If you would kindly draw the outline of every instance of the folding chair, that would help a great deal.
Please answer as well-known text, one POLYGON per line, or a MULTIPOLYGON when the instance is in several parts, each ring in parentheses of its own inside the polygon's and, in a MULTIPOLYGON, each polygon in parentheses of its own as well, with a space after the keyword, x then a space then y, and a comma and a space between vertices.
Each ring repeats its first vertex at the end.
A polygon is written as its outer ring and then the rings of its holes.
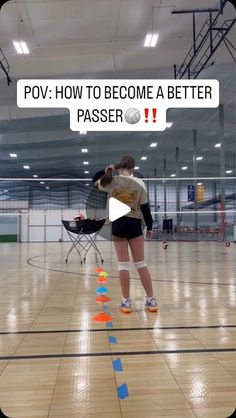
POLYGON ((98 248, 96 244, 96 239, 97 235, 105 223, 106 219, 96 220, 85 219, 78 221, 71 221, 61 220, 67 232, 72 243, 72 245, 67 254, 65 261, 67 264, 70 253, 75 249, 79 255, 81 264, 86 261, 87 254, 91 248, 94 248, 95 252, 99 254, 102 264, 104 260, 101 253, 98 248))

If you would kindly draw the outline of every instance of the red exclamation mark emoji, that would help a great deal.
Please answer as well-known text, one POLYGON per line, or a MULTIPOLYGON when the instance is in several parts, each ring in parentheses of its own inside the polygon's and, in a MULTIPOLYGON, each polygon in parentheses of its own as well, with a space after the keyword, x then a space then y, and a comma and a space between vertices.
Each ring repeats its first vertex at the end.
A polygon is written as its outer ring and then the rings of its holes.
POLYGON ((147 108, 144 109, 145 115, 145 122, 148 123, 148 117, 149 109, 147 108))
POLYGON ((153 121, 155 124, 156 120, 156 117, 157 109, 155 108, 152 109, 153 117, 153 121))

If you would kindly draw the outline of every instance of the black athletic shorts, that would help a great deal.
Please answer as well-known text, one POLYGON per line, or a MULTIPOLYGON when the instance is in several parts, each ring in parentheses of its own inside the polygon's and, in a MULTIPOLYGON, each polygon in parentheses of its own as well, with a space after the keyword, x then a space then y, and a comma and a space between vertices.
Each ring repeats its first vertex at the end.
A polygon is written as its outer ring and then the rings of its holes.
POLYGON ((124 216, 112 222, 112 235, 119 238, 128 239, 132 239, 142 235, 141 220, 141 219, 134 218, 125 216, 124 216))

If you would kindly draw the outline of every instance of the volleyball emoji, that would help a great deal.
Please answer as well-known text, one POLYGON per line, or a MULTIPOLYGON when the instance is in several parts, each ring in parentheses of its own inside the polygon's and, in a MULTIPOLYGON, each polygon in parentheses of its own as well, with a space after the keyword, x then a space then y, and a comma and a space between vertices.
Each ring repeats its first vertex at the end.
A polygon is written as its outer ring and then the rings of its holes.
POLYGON ((135 108, 130 108, 126 110, 125 115, 125 119, 127 123, 131 124, 135 124, 139 122, 141 118, 141 114, 139 110, 135 108))

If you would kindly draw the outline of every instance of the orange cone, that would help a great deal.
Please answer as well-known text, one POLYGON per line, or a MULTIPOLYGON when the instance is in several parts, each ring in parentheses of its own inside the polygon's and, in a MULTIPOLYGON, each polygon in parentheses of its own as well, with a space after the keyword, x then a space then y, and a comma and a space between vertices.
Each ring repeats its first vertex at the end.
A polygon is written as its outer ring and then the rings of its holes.
POLYGON ((97 297, 96 300, 97 303, 106 303, 112 300, 112 299, 105 295, 101 295, 97 297))
POLYGON ((104 277, 100 277, 98 278, 97 279, 97 283, 102 284, 107 282, 107 279, 104 277))
POLYGON ((112 317, 104 312, 102 312, 92 318, 93 321, 96 322, 108 322, 112 321, 112 317))

